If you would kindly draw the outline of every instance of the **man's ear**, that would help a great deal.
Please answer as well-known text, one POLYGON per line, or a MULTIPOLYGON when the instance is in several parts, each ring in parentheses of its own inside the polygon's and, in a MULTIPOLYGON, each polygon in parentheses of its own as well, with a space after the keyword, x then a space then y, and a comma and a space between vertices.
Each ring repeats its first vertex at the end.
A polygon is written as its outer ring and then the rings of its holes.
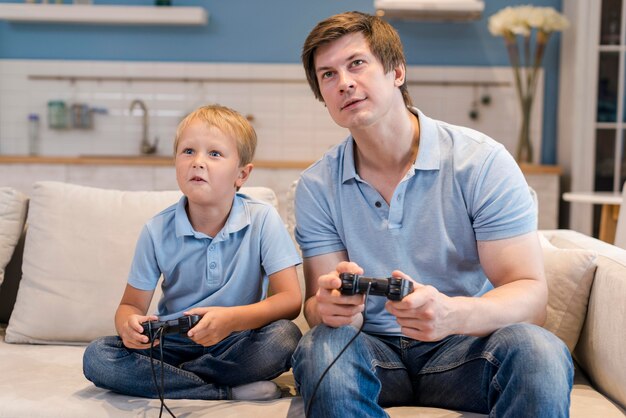
POLYGON ((235 183, 236 188, 239 188, 243 186, 243 185, 248 179, 253 168, 253 163, 249 163, 239 169, 240 171, 235 183))
POLYGON ((406 77, 406 67, 404 64, 400 64, 393 69, 394 75, 394 84, 397 88, 403 85, 405 81, 406 77))

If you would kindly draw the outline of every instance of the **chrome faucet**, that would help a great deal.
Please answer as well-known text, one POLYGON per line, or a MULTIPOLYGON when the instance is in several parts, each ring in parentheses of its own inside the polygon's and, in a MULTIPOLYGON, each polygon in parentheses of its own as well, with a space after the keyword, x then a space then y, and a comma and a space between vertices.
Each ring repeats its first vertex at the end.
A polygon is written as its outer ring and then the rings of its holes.
POLYGON ((138 99, 136 99, 131 102, 130 107, 130 111, 131 115, 136 106, 138 106, 142 109, 143 113, 142 130, 142 138, 140 146, 140 150, 142 154, 155 154, 157 150, 158 140, 156 137, 154 143, 150 143, 148 139, 148 112, 147 107, 143 101, 138 99))

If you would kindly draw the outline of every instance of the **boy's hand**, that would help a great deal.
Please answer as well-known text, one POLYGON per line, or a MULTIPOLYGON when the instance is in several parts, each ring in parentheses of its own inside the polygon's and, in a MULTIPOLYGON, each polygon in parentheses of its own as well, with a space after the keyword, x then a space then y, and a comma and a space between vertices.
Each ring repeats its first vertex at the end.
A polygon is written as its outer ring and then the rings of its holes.
MULTIPOLYGON (((148 336, 142 335, 143 329, 142 323, 154 320, 158 320, 158 316, 152 315, 147 316, 134 314, 128 316, 127 319, 123 324, 118 331, 120 337, 127 348, 136 349, 145 349, 151 346, 148 336)), ((159 341, 155 339, 154 346, 158 346, 159 341)))
POLYGON ((318 279, 318 290, 316 295, 317 305, 317 309, 323 323, 332 327, 338 327, 352 324, 359 325, 362 320, 362 313, 364 309, 364 296, 360 295, 346 296, 341 294, 340 290, 341 284, 340 274, 344 273, 363 274, 363 269, 353 262, 344 262, 339 263, 334 271, 327 274, 321 275, 318 279))
POLYGON ((237 317, 235 314, 236 307, 205 307, 201 308, 194 308, 183 313, 186 315, 202 315, 201 319, 186 335, 195 342, 206 347, 211 346, 221 341, 229 335, 235 330, 235 322, 237 317))
POLYGON ((453 310, 452 299, 440 292, 432 286, 425 286, 416 282, 403 272, 396 270, 391 275, 400 277, 413 281, 414 291, 399 301, 388 301, 385 309, 395 316, 403 334, 410 338, 421 341, 438 341, 455 333, 451 318, 455 315, 449 315, 453 310))

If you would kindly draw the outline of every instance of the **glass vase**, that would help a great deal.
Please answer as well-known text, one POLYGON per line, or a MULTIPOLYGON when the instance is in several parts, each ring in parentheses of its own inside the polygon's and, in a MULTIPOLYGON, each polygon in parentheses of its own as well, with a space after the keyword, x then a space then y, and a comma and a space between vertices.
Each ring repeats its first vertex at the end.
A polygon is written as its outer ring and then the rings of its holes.
POLYGON ((532 163, 533 159, 533 149, 530 132, 530 124, 532 103, 533 99, 532 96, 527 96, 521 101, 522 113, 522 117, 516 152, 516 159, 518 163, 532 163))

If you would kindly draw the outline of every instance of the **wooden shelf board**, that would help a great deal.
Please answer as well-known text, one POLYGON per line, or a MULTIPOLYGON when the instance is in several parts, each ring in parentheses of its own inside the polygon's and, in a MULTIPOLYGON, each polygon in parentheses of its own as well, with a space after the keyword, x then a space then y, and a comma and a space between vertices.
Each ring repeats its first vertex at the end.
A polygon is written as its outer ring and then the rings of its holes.
POLYGON ((56 23, 106 24, 123 25, 207 25, 208 15, 205 9, 200 7, 136 6, 110 5, 46 4, 1 3, 0 8, 0 19, 15 22, 56 23))
MULTIPOLYGON (((117 165, 140 166, 174 166, 173 156, 148 156, 139 155, 135 156, 113 155, 60 156, 32 156, 10 155, 0 155, 0 164, 56 164, 79 165, 117 165)), ((313 161, 268 160, 267 160, 256 160, 252 162, 256 168, 280 169, 306 169, 313 161)))

